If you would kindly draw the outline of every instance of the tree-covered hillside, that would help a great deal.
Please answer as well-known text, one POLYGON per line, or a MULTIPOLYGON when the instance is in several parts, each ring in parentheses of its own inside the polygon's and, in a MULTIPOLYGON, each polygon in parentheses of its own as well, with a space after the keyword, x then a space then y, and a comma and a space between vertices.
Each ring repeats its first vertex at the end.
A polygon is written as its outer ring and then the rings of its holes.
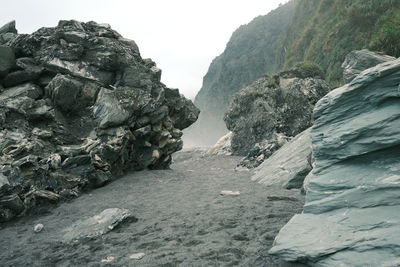
POLYGON ((313 61, 317 63, 326 71, 328 81, 336 84, 342 82, 342 74, 341 65, 346 55, 353 50, 365 48, 382 52, 396 57, 400 57, 400 0, 301 0, 297 6, 293 21, 287 31, 286 37, 280 48, 282 52, 286 51, 281 67, 289 67, 300 61, 313 61))
MULTIPOLYGON (((272 74, 292 67, 299 62, 307 61, 317 63, 326 74, 327 81, 333 86, 343 83, 341 65, 346 55, 351 51, 365 48, 385 53, 396 57, 400 57, 400 0, 292 0, 264 16, 258 17, 248 24, 240 27, 234 32, 223 53, 214 59, 203 81, 203 85, 195 100, 195 104, 201 109, 202 113, 198 122, 195 126, 196 131, 207 130, 207 136, 211 135, 209 125, 221 137, 225 129, 222 117, 233 94, 265 74, 272 74)), ((200 138, 204 138, 205 134, 200 134, 200 138)), ((211 142, 217 140, 215 136, 211 142)))

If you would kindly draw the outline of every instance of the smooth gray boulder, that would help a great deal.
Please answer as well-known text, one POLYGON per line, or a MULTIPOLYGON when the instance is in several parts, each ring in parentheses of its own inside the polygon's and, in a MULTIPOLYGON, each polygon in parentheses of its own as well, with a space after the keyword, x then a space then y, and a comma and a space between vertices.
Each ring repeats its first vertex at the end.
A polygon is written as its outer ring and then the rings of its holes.
POLYGON ((105 234, 112 230, 122 222, 133 216, 130 211, 126 209, 114 208, 109 208, 94 216, 87 219, 76 222, 72 225, 62 230, 63 234, 62 241, 68 243, 75 241, 81 241, 87 239, 91 239, 96 238, 105 234))
POLYGON ((317 103, 314 113, 315 123, 311 132, 315 165, 313 171, 307 176, 306 193, 306 201, 303 214, 295 215, 281 231, 276 238, 270 253, 278 256, 287 261, 300 261, 313 266, 398 266, 400 262, 400 110, 400 58, 363 71, 350 83, 331 92, 317 103))
POLYGON ((384 62, 391 61, 397 58, 390 56, 377 52, 370 51, 366 49, 362 50, 356 50, 349 53, 346 57, 341 67, 343 68, 343 77, 344 81, 348 83, 355 78, 358 74, 367 69, 377 65, 384 62))
POLYGON ((311 155, 312 151, 311 146, 311 127, 296 136, 291 141, 284 145, 255 169, 255 173, 251 179, 261 184, 268 186, 279 186, 287 189, 300 188, 302 187, 304 179, 308 173, 312 170, 311 159, 311 155))

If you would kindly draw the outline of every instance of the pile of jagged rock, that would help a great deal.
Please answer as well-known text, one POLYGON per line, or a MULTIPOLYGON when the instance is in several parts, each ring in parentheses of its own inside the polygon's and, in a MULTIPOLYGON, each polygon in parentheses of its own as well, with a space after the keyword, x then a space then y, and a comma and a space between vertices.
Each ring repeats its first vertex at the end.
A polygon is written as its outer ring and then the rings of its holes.
POLYGON ((92 22, 60 21, 57 27, 40 29, 32 34, 17 34, 14 21, 0 28, 0 221, 6 221, 40 204, 76 196, 84 189, 101 186, 129 170, 138 170, 146 168, 164 168, 169 166, 172 153, 182 148, 181 131, 196 121, 199 111, 190 100, 185 99, 177 89, 170 89, 160 82, 161 72, 152 60, 141 58, 138 48, 134 41, 125 39, 108 25, 92 22))
POLYGON ((259 165, 292 138, 312 125, 312 111, 316 102, 329 91, 329 87, 325 81, 319 77, 282 77, 284 73, 282 71, 282 75, 268 76, 264 76, 235 94, 228 110, 225 115, 224 119, 228 129, 232 131, 231 148, 233 154, 246 156, 239 165, 249 168, 253 168, 259 165))

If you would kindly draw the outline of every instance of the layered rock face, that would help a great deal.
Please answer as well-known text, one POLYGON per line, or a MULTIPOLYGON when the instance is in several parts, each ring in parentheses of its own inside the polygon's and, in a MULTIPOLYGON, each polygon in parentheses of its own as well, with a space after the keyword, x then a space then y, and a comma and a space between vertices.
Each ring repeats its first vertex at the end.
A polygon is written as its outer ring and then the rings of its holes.
POLYGON ((278 186, 286 189, 301 188, 303 185, 304 180, 307 175, 312 169, 311 158, 312 158, 311 139, 311 129, 309 128, 292 139, 291 141, 284 145, 271 156, 255 169, 255 173, 252 177, 252 180, 267 186, 278 186))
POLYGON ((57 27, 40 29, 34 33, 17 35, 12 23, 0 31, 0 37, 4 44, 0 46, 0 102, 0 221, 8 220, 43 202, 76 196, 83 189, 100 186, 129 170, 139 170, 145 168, 164 168, 169 166, 172 153, 182 148, 181 131, 196 121, 199 111, 190 100, 185 99, 177 89, 170 89, 160 82, 161 72, 150 59, 142 59, 135 41, 125 39, 109 26, 92 22, 60 21, 57 27))
POLYGON ((346 57, 342 65, 343 71, 343 78, 345 82, 349 82, 355 78, 359 74, 364 70, 382 63, 395 60, 396 58, 391 56, 385 55, 381 53, 376 52, 367 50, 366 48, 362 50, 356 50, 349 53, 346 57))
POLYGON ((234 97, 224 119, 228 129, 233 132, 231 144, 233 153, 240 155, 255 154, 255 156, 263 155, 264 157, 268 157, 276 150, 286 143, 288 138, 296 135, 311 126, 312 122, 312 111, 316 102, 330 90, 324 80, 317 78, 283 78, 279 76, 270 77, 265 76, 237 93, 234 97))
POLYGON ((307 178, 306 190, 307 194, 303 214, 295 215, 287 225, 280 231, 270 252, 288 261, 300 261, 315 266, 396 266, 400 265, 400 151, 400 58, 363 71, 350 83, 331 92, 317 103, 314 113, 315 123, 311 132, 315 165, 313 171, 307 178))

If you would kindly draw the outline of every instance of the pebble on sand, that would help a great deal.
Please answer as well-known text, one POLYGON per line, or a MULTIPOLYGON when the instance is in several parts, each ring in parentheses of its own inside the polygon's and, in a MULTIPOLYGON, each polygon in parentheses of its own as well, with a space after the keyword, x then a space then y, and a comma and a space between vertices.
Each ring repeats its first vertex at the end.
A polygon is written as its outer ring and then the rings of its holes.
POLYGON ((241 192, 237 191, 224 190, 220 192, 220 195, 225 196, 231 195, 232 196, 236 196, 241 194, 239 193, 241 192))
POLYGON ((107 263, 111 262, 116 258, 113 256, 107 256, 106 258, 101 260, 102 263, 107 263))
POLYGON ((36 224, 34 227, 34 232, 37 233, 41 232, 44 227, 44 225, 42 224, 36 224))
POLYGON ((145 253, 135 253, 131 255, 128 257, 131 259, 139 260, 142 259, 145 255, 145 253))

